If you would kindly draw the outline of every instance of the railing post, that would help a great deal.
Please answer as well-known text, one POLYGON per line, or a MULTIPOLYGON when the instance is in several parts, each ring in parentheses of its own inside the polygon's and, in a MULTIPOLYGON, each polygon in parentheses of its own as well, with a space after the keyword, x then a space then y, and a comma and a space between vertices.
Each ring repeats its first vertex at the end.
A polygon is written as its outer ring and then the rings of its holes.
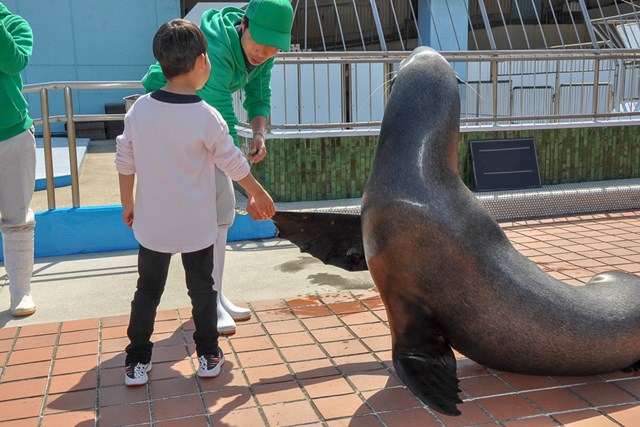
POLYGON ((597 118, 598 110, 598 104, 599 98, 598 94, 599 90, 599 84, 600 64, 600 60, 597 56, 594 63, 594 82, 593 105, 593 110, 594 120, 598 119, 597 118))
POLYGON ((495 120, 498 116, 498 64, 497 60, 492 60, 491 65, 492 92, 493 100, 492 99, 493 105, 493 111, 494 125, 496 122, 495 120))
POLYGON ((50 117, 48 95, 48 91, 45 87, 40 90, 40 96, 42 120, 43 140, 43 146, 45 167, 46 185, 48 209, 53 211, 56 207, 55 196, 55 187, 53 167, 52 154, 51 128, 50 123, 50 117))
MULTIPOLYGON (((561 61, 556 59, 556 73, 555 78, 554 101, 554 116, 559 117, 561 109, 561 102, 562 102, 560 90, 561 90, 561 81, 560 77, 561 71, 561 61)), ((556 118, 552 119, 556 122, 560 121, 556 118)))
POLYGON ((302 69, 301 64, 297 63, 297 72, 298 80, 297 84, 298 88, 297 93, 298 120, 298 124, 302 126, 302 119, 303 115, 302 108, 302 81, 301 83, 302 77, 302 69))
POLYGON ((350 66, 349 62, 341 64, 342 97, 342 121, 346 128, 350 128, 347 124, 351 122, 352 117, 351 112, 351 87, 350 66))
POLYGON ((72 203, 74 208, 80 207, 79 188, 79 181, 78 177, 79 173, 78 168, 76 144, 76 133, 74 117, 73 100, 71 87, 67 86, 64 89, 64 93, 66 112, 66 116, 68 139, 69 158, 70 164, 70 169, 72 192, 72 203))

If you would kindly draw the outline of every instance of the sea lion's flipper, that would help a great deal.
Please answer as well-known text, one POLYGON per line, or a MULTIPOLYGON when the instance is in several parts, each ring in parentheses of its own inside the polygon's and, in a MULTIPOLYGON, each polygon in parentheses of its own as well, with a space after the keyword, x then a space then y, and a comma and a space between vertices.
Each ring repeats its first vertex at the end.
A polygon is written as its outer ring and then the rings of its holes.
POLYGON ((349 271, 363 271, 368 269, 364 255, 360 215, 327 213, 278 211, 272 219, 278 230, 278 236, 290 241, 299 247, 302 252, 306 252, 319 259, 324 263, 342 268, 349 271))
POLYGON ((628 373, 632 372, 636 372, 640 370, 640 361, 638 361, 636 362, 630 366, 623 369, 622 368, 622 372, 628 373))
POLYGON ((393 364, 400 378, 409 389, 425 404, 442 413, 449 415, 461 415, 455 404, 462 403, 458 395, 459 390, 458 385, 458 379, 456 373, 456 361, 451 347, 444 342, 432 342, 419 348, 403 349, 393 349, 393 364))

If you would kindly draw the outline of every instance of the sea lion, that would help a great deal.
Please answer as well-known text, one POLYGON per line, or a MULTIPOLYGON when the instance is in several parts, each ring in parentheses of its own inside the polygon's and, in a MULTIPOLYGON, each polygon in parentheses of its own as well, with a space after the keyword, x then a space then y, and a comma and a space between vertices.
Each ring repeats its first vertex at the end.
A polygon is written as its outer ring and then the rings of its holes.
POLYGON ((391 332, 393 364, 400 378, 424 403, 445 414, 459 415, 456 363, 452 347, 476 362, 495 369, 526 374, 557 375, 588 375, 638 367, 640 359, 640 277, 623 273, 599 273, 584 287, 567 285, 549 276, 534 263, 514 249, 502 229, 460 179, 457 166, 460 101, 455 72, 442 56, 429 48, 417 48, 400 66, 385 110, 377 149, 362 201, 360 234, 353 216, 345 223, 339 214, 277 213, 274 219, 282 237, 291 239, 312 254, 317 253, 327 261, 342 267, 358 266, 357 254, 362 253, 386 308, 391 332), (341 247, 328 245, 334 228, 341 247), (340 251, 351 252, 346 262, 337 255, 340 251))

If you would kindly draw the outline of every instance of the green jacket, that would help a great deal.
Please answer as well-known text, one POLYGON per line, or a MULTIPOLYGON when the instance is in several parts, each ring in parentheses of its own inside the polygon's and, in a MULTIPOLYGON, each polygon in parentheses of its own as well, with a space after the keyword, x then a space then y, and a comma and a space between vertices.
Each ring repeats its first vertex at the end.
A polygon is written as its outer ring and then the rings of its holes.
POLYGON ((22 93, 23 84, 20 73, 27 65, 32 52, 33 38, 32 30, 27 21, 17 15, 11 13, 4 4, 0 3, 0 141, 9 139, 23 132, 31 127, 33 122, 28 113, 28 105, 22 93))
MULTIPOLYGON (((210 77, 205 86, 196 93, 206 102, 218 110, 225 120, 236 145, 240 146, 235 128, 238 120, 234 112, 232 95, 235 91, 244 88, 245 98, 243 105, 248 114, 249 121, 258 116, 269 117, 271 93, 270 84, 271 72, 274 62, 274 57, 248 72, 245 63, 238 34, 234 26, 241 22, 244 11, 234 7, 227 7, 220 10, 210 9, 203 14, 200 27, 208 40, 208 53, 211 63, 211 72, 210 77)), ((152 65, 142 80, 143 85, 148 92, 161 88, 166 84, 166 80, 158 63, 152 65)))

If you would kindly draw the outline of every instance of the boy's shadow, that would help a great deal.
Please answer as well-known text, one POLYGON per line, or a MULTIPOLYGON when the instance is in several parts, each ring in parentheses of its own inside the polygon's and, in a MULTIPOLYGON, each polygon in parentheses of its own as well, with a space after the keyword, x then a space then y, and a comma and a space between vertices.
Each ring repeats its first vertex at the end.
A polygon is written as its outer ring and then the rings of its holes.
MULTIPOLYGON (((233 376, 229 373, 236 368, 233 358, 226 360, 218 377, 204 380, 195 375, 198 363, 192 336, 194 328, 192 319, 184 321, 173 319, 169 321, 156 319, 154 334, 151 339, 154 343, 152 361, 153 366, 149 374, 149 381, 145 386, 130 387, 124 386, 124 376, 125 348, 129 341, 126 336, 127 318, 122 323, 109 329, 119 329, 105 338, 105 327, 102 330, 100 358, 95 367, 85 372, 75 384, 68 385, 62 394, 49 395, 45 408, 45 414, 63 411, 95 411, 97 425, 113 425, 124 422, 135 424, 152 422, 148 417, 153 402, 208 391, 214 381, 216 390, 230 387, 233 376), (119 411, 123 409, 123 405, 139 406, 142 419, 123 419, 119 411), (170 323, 173 331, 167 331, 170 323), (81 401, 86 401, 83 409, 81 401), (94 403, 89 406, 90 399, 94 403), (176 327, 176 323, 182 323, 176 327)), ((200 415, 203 421, 201 425, 206 425, 204 408, 200 413, 171 415, 163 414, 162 420, 183 417, 190 415, 200 415)), ((75 426, 87 427, 96 425, 93 419, 79 422, 75 426)), ((245 403, 241 400, 227 405, 232 408, 245 403)), ((220 342, 224 352, 225 339, 221 338, 220 342)))
MULTIPOLYGON (((225 413, 256 405, 252 397, 255 392, 255 386, 268 385, 284 390, 300 387, 290 374, 263 379, 247 385, 231 351, 229 339, 221 337, 220 346, 227 357, 218 377, 210 379, 199 379, 195 373, 199 365, 192 336, 194 328, 192 319, 186 320, 176 328, 174 323, 181 321, 175 318, 172 322, 157 320, 153 338, 154 346, 152 360, 153 368, 149 373, 149 381, 146 386, 128 387, 124 385, 124 349, 128 342, 126 335, 126 322, 119 326, 121 333, 101 340, 100 360, 96 367, 87 371, 75 384, 69 385, 63 394, 49 395, 45 408, 45 414, 65 411, 96 412, 97 425, 112 425, 111 417, 119 417, 117 422, 138 423, 149 423, 148 415, 152 409, 156 415, 155 422, 194 416, 193 426, 208 425, 205 417, 215 417, 215 413, 225 413), (205 406, 200 413, 176 413, 172 415, 148 406, 162 400, 163 406, 169 399, 204 393, 205 406), (122 405, 139 406, 142 419, 121 420, 122 405), (165 332, 169 323, 173 323, 173 330, 165 332), (91 402, 82 407, 81 401, 91 402)), ((385 373, 382 363, 377 369, 372 369, 370 361, 337 366, 341 372, 385 373)), ((300 378, 311 379, 316 383, 334 378, 336 374, 327 376, 326 368, 316 368, 295 374, 300 378)), ((96 423, 92 417, 74 424, 79 427, 91 427, 96 423)), ((220 426, 231 425, 217 418, 214 424, 220 426)), ((359 414, 366 407, 366 403, 353 414, 359 414)))

